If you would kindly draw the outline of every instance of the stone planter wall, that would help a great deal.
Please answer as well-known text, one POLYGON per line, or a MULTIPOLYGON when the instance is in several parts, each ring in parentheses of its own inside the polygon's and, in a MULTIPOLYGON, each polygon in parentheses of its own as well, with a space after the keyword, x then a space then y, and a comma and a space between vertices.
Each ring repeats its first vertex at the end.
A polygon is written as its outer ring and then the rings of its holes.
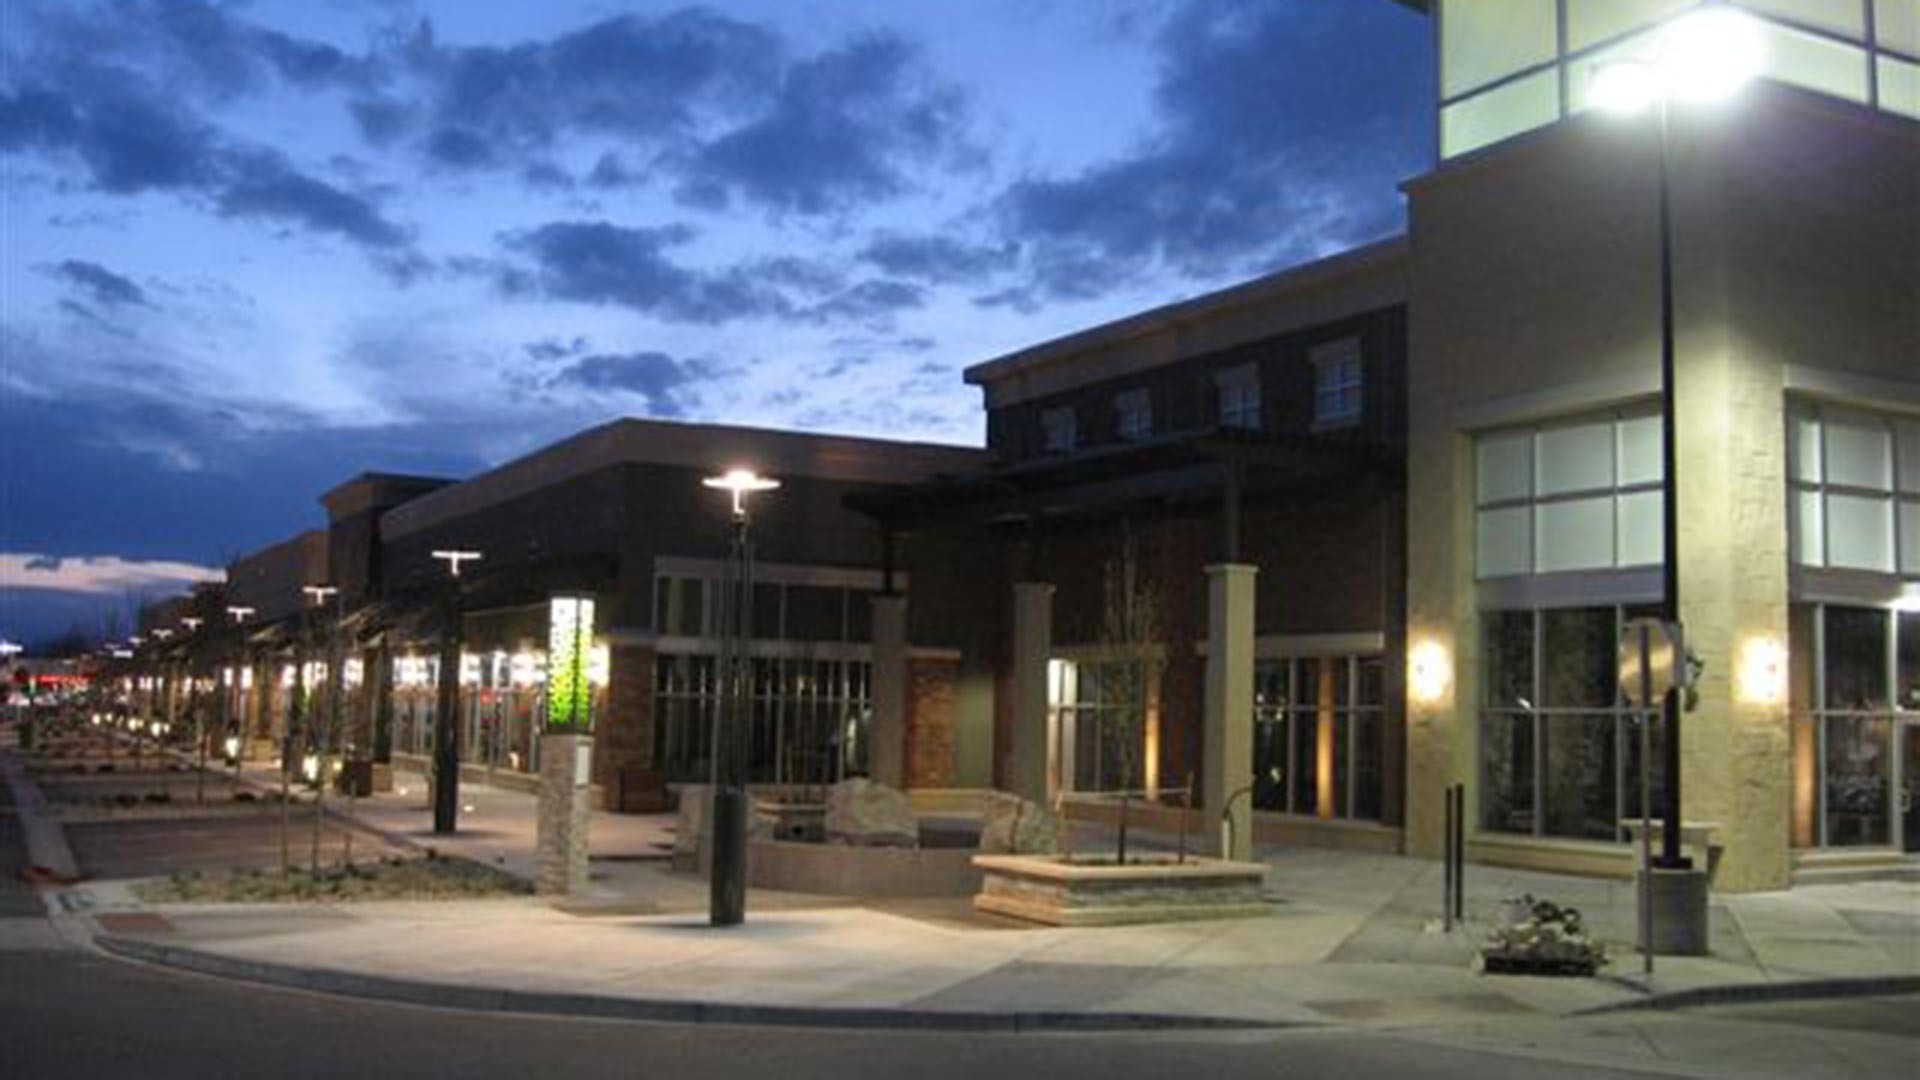
POLYGON ((840 844, 757 840, 750 843, 748 859, 749 884, 755 888, 839 896, 900 898, 966 896, 979 891, 982 873, 972 863, 973 853, 968 849, 866 847, 840 844))
POLYGON ((976 910, 1057 926, 1094 926, 1259 916, 1272 910, 1263 893, 1265 867, 1259 864, 1190 857, 1184 864, 1076 865, 1049 856, 975 855, 971 861, 983 873, 982 888, 973 901, 976 910))

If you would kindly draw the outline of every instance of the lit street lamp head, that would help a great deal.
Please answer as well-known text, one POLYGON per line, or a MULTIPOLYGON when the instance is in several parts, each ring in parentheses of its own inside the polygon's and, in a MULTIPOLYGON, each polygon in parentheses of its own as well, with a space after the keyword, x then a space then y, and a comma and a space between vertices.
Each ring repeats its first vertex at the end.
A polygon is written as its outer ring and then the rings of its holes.
POLYGON ((189 634, 195 633, 204 620, 197 617, 183 617, 181 621, 189 634))
POLYGON ((250 606, 228 606, 226 610, 229 616, 237 623, 241 623, 254 614, 257 610, 250 606))
POLYGON ((339 593, 339 588, 328 585, 307 585, 302 587, 302 591, 316 608, 339 593))
POLYGON ((749 468, 732 468, 721 476, 707 478, 702 482, 705 487, 730 492, 732 497, 732 512, 737 519, 746 515, 746 497, 753 493, 775 490, 781 486, 778 480, 760 476, 749 468))
POLYGON ((1604 63, 1594 71, 1588 92, 1589 100, 1599 109, 1620 114, 1633 115, 1656 103, 1720 101, 1733 95, 1759 74, 1765 58, 1765 47, 1758 25, 1751 17, 1733 8, 1714 7, 1676 18, 1658 31, 1646 55, 1604 63))
POLYGON ((465 550, 435 550, 431 554, 434 559, 445 561, 448 565, 451 576, 456 578, 460 577, 463 564, 467 562, 478 561, 483 557, 481 552, 465 550))

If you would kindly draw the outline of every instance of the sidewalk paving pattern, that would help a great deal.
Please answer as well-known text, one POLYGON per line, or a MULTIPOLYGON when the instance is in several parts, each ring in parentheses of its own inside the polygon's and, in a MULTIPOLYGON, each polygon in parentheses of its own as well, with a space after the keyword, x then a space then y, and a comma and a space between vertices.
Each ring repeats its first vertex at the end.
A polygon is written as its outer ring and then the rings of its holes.
MULTIPOLYGON (((1137 927, 1046 930, 972 913, 964 900, 885 903, 754 891, 745 926, 717 931, 705 922, 706 882, 668 870, 672 818, 596 813, 592 822, 593 873, 588 892, 560 907, 542 898, 336 905, 141 905, 122 882, 94 882, 66 892, 64 904, 89 916, 101 940, 124 954, 241 974, 304 973, 302 985, 347 989, 381 980, 428 1000, 442 987, 446 1003, 474 1007, 484 992, 505 1008, 518 993, 594 1011, 606 1002, 706 1008, 717 1019, 814 1017, 862 1024, 889 1013, 908 1025, 993 1016, 1167 1023, 1341 1024, 1413 1029, 1440 1023, 1521 1032, 1529 1022, 1707 987, 1777 987, 1797 980, 1880 978, 1858 986, 1891 992, 1920 985, 1920 884, 1909 881, 1803 887, 1788 893, 1716 897, 1712 957, 1662 958, 1648 983, 1631 948, 1635 896, 1624 883, 1470 866, 1465 927, 1437 929, 1440 865, 1426 860, 1299 849, 1265 851, 1273 913, 1252 919, 1137 927), (1578 906, 1616 955, 1610 974, 1597 980, 1478 976, 1470 963, 1498 901, 1527 891, 1578 906), (153 921, 112 918, 138 911, 162 916, 153 921)), ((531 795, 474 783, 463 784, 461 830, 452 837, 432 835, 421 779, 404 775, 396 792, 359 801, 353 816, 391 843, 429 847, 531 877, 535 801, 531 795)))

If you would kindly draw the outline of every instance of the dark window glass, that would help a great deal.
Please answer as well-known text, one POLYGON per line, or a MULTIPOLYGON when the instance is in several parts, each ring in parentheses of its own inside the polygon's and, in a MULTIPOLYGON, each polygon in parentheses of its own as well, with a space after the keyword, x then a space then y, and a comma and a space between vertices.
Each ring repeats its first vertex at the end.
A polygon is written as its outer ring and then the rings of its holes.
POLYGON ((1354 762, 1354 779, 1352 816, 1358 819, 1377 820, 1381 817, 1382 775, 1381 765, 1383 717, 1377 712, 1362 712, 1355 715, 1354 762))
POLYGON ((849 592, 847 611, 847 640, 855 642, 871 642, 873 634, 872 611, 873 599, 880 594, 874 591, 857 590, 849 592))
POLYGON ((1481 735, 1481 789, 1479 801, 1482 827, 1489 831, 1528 834, 1533 833, 1534 807, 1533 716, 1522 713, 1493 713, 1483 717, 1481 735))
POLYGON ((1612 708, 1617 700, 1617 637, 1614 608, 1557 609, 1542 612, 1542 695, 1545 700, 1534 704, 1551 708, 1612 708))
POLYGON ((1617 771, 1615 721, 1611 714, 1561 716, 1545 717, 1541 726, 1543 734, 1544 833, 1549 836, 1610 841, 1617 838, 1618 808, 1616 804, 1617 771))
POLYGON ((1920 612, 1905 612, 1899 616, 1899 659, 1898 696, 1901 707, 1908 710, 1920 711, 1920 612))
POLYGON ((762 640, 776 640, 782 638, 782 587, 775 584, 756 584, 754 588, 752 617, 753 637, 762 640))
POLYGON ((785 637, 790 640, 815 641, 843 641, 845 631, 844 620, 846 592, 842 588, 802 585, 789 585, 786 590, 785 637))
POLYGON ((1362 706, 1377 707, 1384 703, 1383 680, 1384 671, 1382 659, 1376 658, 1365 658, 1358 661, 1358 679, 1359 691, 1357 704, 1362 706))
POLYGON ((1486 681, 1486 702, 1490 707, 1506 709, 1526 708, 1534 697, 1533 678, 1533 613, 1529 611, 1488 613, 1484 618, 1486 681))
POLYGON ((700 636, 704 631, 704 581, 697 579, 673 578, 660 578, 657 585, 656 628, 660 633, 669 635, 700 636))
POLYGON ((1888 708, 1888 613, 1880 610, 1828 607, 1825 611, 1825 651, 1826 709, 1845 711, 1880 711, 1888 708))

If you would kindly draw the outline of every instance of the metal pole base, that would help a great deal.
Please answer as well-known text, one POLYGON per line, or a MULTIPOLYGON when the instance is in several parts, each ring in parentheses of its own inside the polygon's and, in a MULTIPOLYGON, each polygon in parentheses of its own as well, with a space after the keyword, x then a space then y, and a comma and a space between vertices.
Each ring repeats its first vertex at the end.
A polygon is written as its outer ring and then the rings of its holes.
POLYGON ((717 787, 713 795, 710 912, 710 923, 716 926, 740 925, 744 920, 746 903, 746 865, 748 794, 742 787, 717 787))
POLYGON ((443 757, 436 756, 434 770, 433 833, 443 835, 450 835, 456 833, 459 802, 459 765, 457 760, 450 763, 443 757))
POLYGON ((1648 904, 1651 908, 1653 938, 1651 951, 1656 955, 1681 956, 1700 956, 1709 954, 1708 878, 1705 870, 1669 870, 1655 867, 1643 883, 1649 889, 1648 904))

